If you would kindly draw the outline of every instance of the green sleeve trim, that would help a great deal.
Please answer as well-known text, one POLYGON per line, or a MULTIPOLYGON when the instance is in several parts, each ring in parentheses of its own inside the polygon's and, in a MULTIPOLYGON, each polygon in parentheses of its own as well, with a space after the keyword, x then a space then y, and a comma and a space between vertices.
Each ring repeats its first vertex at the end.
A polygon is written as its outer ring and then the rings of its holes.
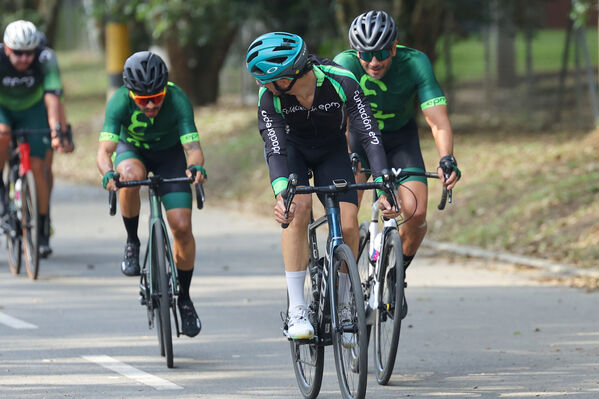
POLYGON ((200 141, 198 132, 192 132, 181 136, 180 139, 180 140, 182 144, 186 144, 192 142, 198 142, 200 141))
POLYGON ((350 78, 356 81, 357 83, 357 80, 353 73, 345 69, 333 66, 327 65, 319 65, 319 68, 322 68, 323 71, 334 74, 345 76, 350 78))
POLYGON ((447 105, 447 101, 445 96, 441 96, 441 97, 434 98, 427 101, 421 104, 421 109, 424 110, 424 109, 440 105, 447 105))
POLYGON ((288 178, 286 177, 280 177, 271 182, 274 194, 276 196, 286 189, 288 185, 288 178))
POLYGON ((325 76, 324 72, 318 67, 315 65, 313 65, 313 71, 316 77, 317 81, 316 80, 317 87, 320 87, 322 84, 324 80, 325 76))
POLYGON ((344 104, 347 102, 347 97, 340 83, 334 79, 329 77, 327 77, 333 86, 339 96, 344 104))
POLYGON ((118 142, 119 138, 119 135, 113 133, 107 132, 101 132, 100 135, 99 141, 107 141, 118 142))
MULTIPOLYGON (((384 190, 378 189, 376 190, 377 194, 377 197, 379 197, 383 194, 387 194, 386 193, 384 190)), ((374 179, 374 182, 381 182, 383 181, 383 177, 381 176, 379 176, 374 179)))

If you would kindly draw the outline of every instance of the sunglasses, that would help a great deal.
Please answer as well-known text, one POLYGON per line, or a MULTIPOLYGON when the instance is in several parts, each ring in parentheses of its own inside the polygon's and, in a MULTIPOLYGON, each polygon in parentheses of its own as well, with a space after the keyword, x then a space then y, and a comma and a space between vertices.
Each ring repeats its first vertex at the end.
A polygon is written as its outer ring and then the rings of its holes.
POLYGON ((132 98, 135 102, 141 106, 145 106, 149 104, 150 101, 154 103, 155 104, 159 104, 164 100, 166 93, 166 86, 162 91, 156 94, 143 96, 141 95, 137 95, 131 91, 130 90, 130 94, 132 98))
POLYGON ((19 57, 24 55, 29 57, 34 55, 34 51, 32 50, 14 50, 13 48, 12 52, 17 56, 19 56, 19 57))
POLYGON ((385 49, 385 50, 376 51, 372 52, 359 52, 360 58, 365 61, 367 62, 371 62, 374 56, 375 57, 377 58, 377 60, 382 61, 386 59, 391 55, 391 51, 389 49, 385 49))

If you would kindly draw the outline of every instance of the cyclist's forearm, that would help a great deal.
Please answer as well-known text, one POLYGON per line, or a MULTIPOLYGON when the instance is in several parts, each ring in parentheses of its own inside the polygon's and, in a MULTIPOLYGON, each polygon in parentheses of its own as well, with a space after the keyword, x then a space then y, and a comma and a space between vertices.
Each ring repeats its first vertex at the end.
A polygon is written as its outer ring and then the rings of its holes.
POLYGON ((99 147, 96 161, 97 167, 101 175, 103 176, 109 171, 113 169, 113 164, 111 158, 113 153, 116 149, 116 143, 108 141, 101 141, 99 147))
POLYGON ((423 110, 426 122, 430 126, 440 157, 448 155, 453 155, 453 135, 451 125, 447 113, 447 107, 444 105, 440 105, 423 110))
POLYGON ((199 141, 193 141, 183 145, 188 166, 195 165, 204 165, 204 157, 202 148, 199 141))
POLYGON ((44 96, 44 102, 47 110, 48 118, 48 124, 51 129, 55 129, 59 122, 63 130, 66 126, 66 118, 61 104, 60 97, 55 94, 51 93, 46 93, 44 96))

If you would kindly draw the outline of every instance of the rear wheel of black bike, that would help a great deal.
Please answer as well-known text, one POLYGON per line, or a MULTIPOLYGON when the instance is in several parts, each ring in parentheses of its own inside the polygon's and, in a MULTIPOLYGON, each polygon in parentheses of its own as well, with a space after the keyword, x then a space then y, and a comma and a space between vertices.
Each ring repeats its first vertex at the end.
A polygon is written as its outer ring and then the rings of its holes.
POLYGON ((404 275, 402 246, 400 236, 395 228, 386 233, 383 250, 381 256, 383 256, 378 278, 380 283, 379 306, 375 313, 374 342, 374 358, 377 382, 382 385, 386 385, 390 378, 394 367, 400 335, 402 315, 404 296, 404 275))
POLYGON ((338 380, 343 398, 350 399, 365 398, 367 379, 367 354, 368 342, 362 289, 355 259, 351 250, 345 243, 335 248, 334 253, 330 287, 331 291, 331 318, 334 322, 333 339, 334 354, 338 380), (339 285, 342 269, 346 265, 349 291, 344 293, 339 290, 339 285))
POLYGON ((166 243, 161 223, 156 223, 153 227, 153 246, 152 251, 154 259, 153 266, 154 279, 158 282, 158 290, 155 294, 157 301, 155 309, 155 314, 157 321, 157 330, 161 351, 161 355, 166 357, 167 368, 173 368, 173 354, 170 309, 169 286, 166 265, 167 265, 166 252, 166 243))
MULTIPOLYGON (((300 391, 305 399, 313 399, 317 397, 321 387, 323 372, 324 350, 324 346, 305 342, 291 340, 290 343, 291 354, 294 370, 300 391)), ((304 295, 308 308, 308 317, 316 332, 317 328, 316 316, 318 309, 318 295, 313 294, 319 290, 318 282, 316 278, 318 271, 311 271, 314 266, 310 266, 307 271, 304 287, 304 295)), ((289 309, 289 301, 287 303, 289 309)))
POLYGON ((32 171, 28 171, 22 179, 21 193, 22 211, 22 218, 23 246, 25 258, 25 264, 29 278, 36 279, 38 275, 39 265, 39 216, 35 182, 32 171))

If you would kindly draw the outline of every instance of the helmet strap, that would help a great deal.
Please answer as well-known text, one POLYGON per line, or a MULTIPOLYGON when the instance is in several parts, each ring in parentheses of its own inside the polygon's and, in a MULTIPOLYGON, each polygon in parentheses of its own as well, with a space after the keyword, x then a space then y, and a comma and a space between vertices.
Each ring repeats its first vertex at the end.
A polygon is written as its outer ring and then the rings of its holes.
POLYGON ((299 78, 303 77, 306 73, 312 69, 312 63, 308 61, 303 69, 298 75, 294 77, 288 87, 284 89, 279 87, 276 80, 272 82, 274 86, 279 92, 285 93, 289 91, 294 85, 299 78))

